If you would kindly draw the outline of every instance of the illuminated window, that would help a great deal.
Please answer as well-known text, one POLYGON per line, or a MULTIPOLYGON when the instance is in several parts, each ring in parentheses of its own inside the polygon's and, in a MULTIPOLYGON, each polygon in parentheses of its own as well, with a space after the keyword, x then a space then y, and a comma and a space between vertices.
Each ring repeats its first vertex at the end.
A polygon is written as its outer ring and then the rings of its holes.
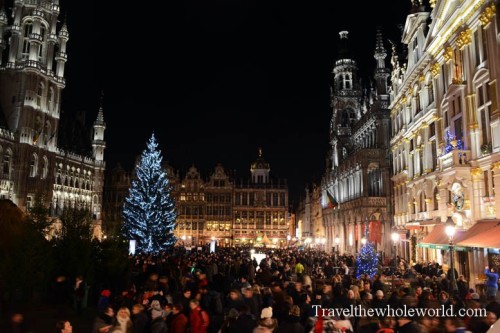
POLYGON ((36 154, 33 154, 31 160, 30 159, 29 172, 29 177, 34 178, 37 174, 38 158, 36 154))
POLYGON ((32 22, 29 21, 24 24, 23 39, 23 45, 21 57, 22 59, 26 60, 29 58, 30 48, 30 42, 29 40, 33 30, 33 27, 32 22))

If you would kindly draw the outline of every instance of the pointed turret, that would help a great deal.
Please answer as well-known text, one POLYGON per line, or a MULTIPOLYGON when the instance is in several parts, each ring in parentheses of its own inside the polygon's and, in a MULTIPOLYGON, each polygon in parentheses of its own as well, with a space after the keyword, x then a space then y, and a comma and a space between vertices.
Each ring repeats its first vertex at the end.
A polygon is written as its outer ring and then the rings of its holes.
POLYGON ((93 126, 94 132, 92 144, 93 150, 93 157, 98 161, 103 161, 104 157, 104 151, 106 147, 106 144, 104 140, 104 132, 106 128, 106 125, 104 121, 103 110, 103 93, 101 97, 99 109, 98 114, 93 126))
POLYGON ((59 52, 57 52, 55 59, 57 63, 56 70, 56 76, 62 81, 64 77, 64 68, 67 61, 66 45, 69 39, 69 34, 68 29, 66 24, 66 20, 64 20, 63 24, 59 32, 58 36, 59 48, 59 52))
POLYGON ((385 60, 387 56, 387 52, 383 44, 382 32, 379 27, 377 30, 376 45, 374 56, 376 60, 376 67, 374 76, 376 81, 376 92, 378 96, 381 95, 387 94, 387 80, 389 76, 389 70, 390 69, 386 68, 385 60))

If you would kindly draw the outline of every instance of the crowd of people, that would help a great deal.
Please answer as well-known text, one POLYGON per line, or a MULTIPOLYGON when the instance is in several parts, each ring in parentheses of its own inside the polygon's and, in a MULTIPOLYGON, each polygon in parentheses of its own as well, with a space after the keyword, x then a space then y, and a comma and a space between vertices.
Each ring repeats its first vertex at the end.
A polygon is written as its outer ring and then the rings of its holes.
MULTIPOLYGON (((411 266, 399 262, 396 278, 382 274, 356 276, 354 256, 340 256, 317 251, 267 250, 265 258, 259 262, 252 258, 250 251, 236 248, 219 248, 216 252, 200 251, 189 252, 181 248, 165 254, 130 256, 130 273, 111 286, 103 286, 97 305, 98 314, 94 321, 92 333, 250 333, 357 332, 361 333, 422 332, 435 333, 462 332, 485 333, 500 315, 500 305, 496 299, 499 278, 495 268, 486 268, 485 272, 488 278, 486 295, 481 295, 471 288, 463 276, 457 276, 457 290, 450 284, 452 271, 444 272, 439 264, 433 262, 411 266), (404 313, 392 316, 380 311, 377 315, 369 315, 365 312, 357 315, 338 312, 333 313, 332 309, 352 309, 356 307, 363 309, 449 309, 446 316, 438 317, 430 315, 410 316, 404 313), (482 309, 479 315, 461 315, 461 309, 482 309)), ((71 322, 58 322, 56 333, 72 333, 71 322)))

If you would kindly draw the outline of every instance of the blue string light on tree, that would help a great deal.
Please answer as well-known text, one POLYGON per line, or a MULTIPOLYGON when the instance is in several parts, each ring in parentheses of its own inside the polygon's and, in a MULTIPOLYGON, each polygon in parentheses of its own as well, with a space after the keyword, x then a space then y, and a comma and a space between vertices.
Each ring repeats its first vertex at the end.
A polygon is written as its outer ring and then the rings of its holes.
POLYGON ((368 230, 367 225, 365 231, 365 235, 366 243, 362 247, 356 259, 356 276, 358 279, 363 275, 368 274, 372 278, 377 273, 378 269, 379 259, 379 255, 376 251, 373 243, 368 240, 368 230))
POLYGON ((445 139, 446 145, 445 143, 444 153, 447 154, 453 150, 456 149, 460 150, 464 150, 464 145, 462 140, 461 139, 457 139, 455 135, 453 134, 448 130, 447 129, 445 135, 445 139))

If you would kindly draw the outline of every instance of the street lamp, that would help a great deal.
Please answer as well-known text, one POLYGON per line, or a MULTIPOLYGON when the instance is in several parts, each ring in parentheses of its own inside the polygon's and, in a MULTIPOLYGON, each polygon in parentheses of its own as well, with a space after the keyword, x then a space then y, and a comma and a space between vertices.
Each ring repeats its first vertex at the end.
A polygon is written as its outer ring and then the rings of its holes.
POLYGON ((287 247, 291 246, 290 245, 290 243, 291 237, 289 233, 286 238, 287 240, 287 247))
POLYGON ((400 238, 400 236, 398 232, 394 231, 391 235, 391 238, 393 242, 394 258, 394 270, 393 275, 396 274, 397 268, 397 244, 400 238))
POLYGON ((335 238, 335 242, 337 250, 337 255, 340 255, 339 247, 340 239, 338 236, 336 237, 335 238))
POLYGON ((325 251, 326 238, 324 237, 320 240, 322 247, 321 245, 322 251, 325 251))
POLYGON ((367 243, 367 240, 364 236, 361 240, 361 242, 363 246, 367 243))
POLYGON ((454 222, 451 217, 448 217, 446 222, 445 225, 445 231, 449 238, 450 261, 451 279, 450 284, 451 282, 451 290, 453 295, 456 296, 458 293, 458 288, 456 280, 454 264, 454 239, 453 239, 456 231, 456 227, 454 222))

